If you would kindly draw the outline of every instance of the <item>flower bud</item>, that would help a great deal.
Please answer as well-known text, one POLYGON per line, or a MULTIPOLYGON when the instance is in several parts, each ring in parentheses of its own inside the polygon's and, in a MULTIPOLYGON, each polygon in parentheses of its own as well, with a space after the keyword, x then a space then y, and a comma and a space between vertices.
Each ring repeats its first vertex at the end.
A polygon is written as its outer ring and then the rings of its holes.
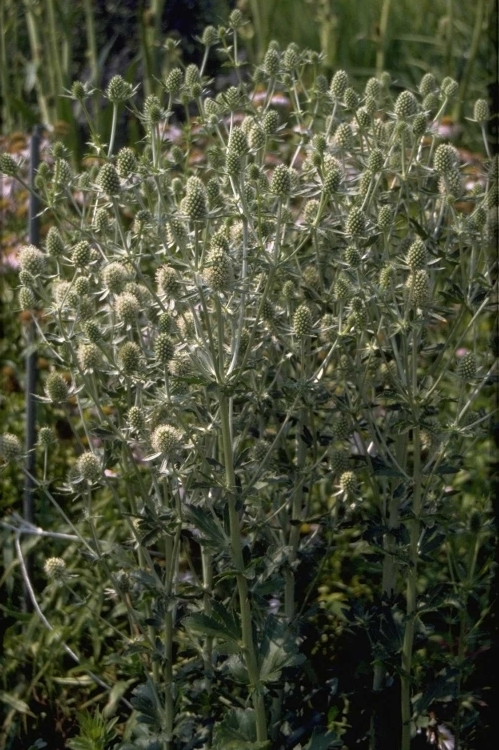
POLYGON ((38 433, 38 444, 45 449, 49 448, 55 441, 55 437, 53 431, 50 427, 42 427, 38 433))
POLYGON ((19 253, 19 264, 22 270, 25 270, 36 276, 42 273, 44 269, 46 260, 45 254, 33 245, 28 245, 22 247, 19 253))
POLYGON ((265 70, 269 77, 275 77, 278 75, 280 68, 280 53, 276 49, 269 48, 264 58, 263 66, 265 70))
POLYGON ((384 153, 378 148, 374 148, 369 155, 367 166, 369 170, 374 173, 378 173, 383 168, 384 164, 384 153))
POLYGON ((80 367, 83 371, 94 370, 100 365, 100 352, 97 346, 93 342, 88 344, 82 344, 78 349, 77 356, 80 367))
POLYGON ((356 118, 359 126, 362 130, 366 130, 370 127, 372 120, 371 113, 364 107, 362 107, 357 110, 356 114, 356 118))
POLYGON ((111 79, 108 85, 106 92, 108 98, 114 105, 130 98, 133 93, 133 88, 131 84, 127 82, 119 75, 115 75, 111 79))
POLYGON ((22 286, 19 290, 19 304, 22 310, 33 310, 36 306, 36 297, 34 292, 30 287, 22 286))
POLYGON ((120 190, 120 180, 117 172, 114 166, 109 163, 105 163, 100 169, 98 177, 98 182, 102 189, 107 195, 112 196, 117 195, 120 190))
POLYGON ((479 123, 487 122, 490 117, 490 111, 488 103, 485 99, 478 99, 474 105, 474 120, 479 123))
POLYGON ((166 455, 171 455, 177 453, 181 447, 183 436, 179 431, 170 425, 163 424, 158 426, 154 431, 151 437, 151 443, 154 450, 159 453, 166 455))
POLYGON ((459 85, 452 77, 447 76, 443 80, 441 84, 441 90, 444 95, 447 99, 453 98, 457 93, 459 89, 459 85))
POLYGON ((115 307, 118 318, 127 324, 133 324, 137 319, 139 315, 141 307, 139 301, 136 296, 128 292, 124 292, 116 296, 115 307))
POLYGON ((302 304, 296 310, 293 317, 293 327, 294 331, 297 336, 306 336, 311 334, 312 328, 312 315, 310 309, 306 304, 302 304))
POLYGON ((65 250, 64 244, 59 232, 56 227, 51 227, 48 232, 46 238, 46 250, 48 255, 54 257, 59 257, 63 255, 65 250))
POLYGON ((358 236, 363 234, 365 230, 365 216, 364 212, 361 208, 357 207, 353 207, 350 211, 347 219, 346 226, 346 234, 353 236, 358 236))
POLYGON ((331 451, 330 458, 330 463, 332 471, 336 473, 342 474, 347 471, 350 464, 349 459, 349 455, 346 451, 339 449, 335 449, 331 451))
POLYGON ((285 198, 289 196, 291 191, 291 179, 288 167, 280 163, 274 170, 272 177, 270 189, 272 193, 273 193, 281 198, 285 198))
POLYGON ((414 116, 412 127, 412 132, 416 138, 420 138, 425 135, 428 126, 426 112, 420 112, 414 116))
POLYGON ((201 80, 201 76, 200 71, 197 65, 193 64, 189 64, 185 71, 185 83, 187 87, 191 87, 196 84, 200 84, 201 80))
POLYGON ((297 44, 293 42, 291 42, 286 49, 284 53, 283 59, 283 63, 286 70, 291 71, 295 71, 298 65, 300 60, 299 53, 299 48, 297 44))
POLYGON ((53 372, 48 375, 45 385, 45 391, 47 396, 52 402, 59 403, 67 402, 69 390, 65 379, 57 373, 53 372))
POLYGON ((137 432, 141 431, 145 425, 145 419, 144 415, 143 410, 136 406, 130 408, 127 416, 131 429, 137 432))
POLYGON ((89 244, 87 240, 82 240, 75 245, 72 251, 72 261, 75 266, 84 268, 89 265, 91 254, 91 249, 89 244))
POLYGON ((406 120, 417 112, 418 107, 416 98, 411 92, 406 90, 400 93, 395 103, 394 110, 397 117, 401 120, 406 120))
POLYGON ((335 133, 334 138, 335 143, 342 148, 346 150, 346 149, 350 148, 353 142, 353 134, 351 126, 347 123, 341 123, 338 127, 335 133))
POLYGON ((228 24, 230 28, 237 29, 243 25, 243 16, 241 11, 237 8, 230 13, 228 24))
POLYGON ((122 365, 125 374, 130 375, 137 371, 139 367, 141 358, 141 351, 138 345, 133 342, 127 342, 119 349, 118 357, 122 365))
POLYGON ((365 91, 366 99, 371 96, 374 100, 378 99, 382 92, 382 87, 380 82, 376 77, 371 77, 367 82, 365 87, 365 91))
POLYGON ((430 114, 433 114, 437 112, 440 104, 438 95, 434 91, 425 96, 422 106, 424 111, 430 114))
POLYGON ((458 377, 465 382, 470 382, 476 378, 477 368, 476 360, 475 356, 472 352, 468 352, 459 359, 457 370, 458 377))
POLYGON ((22 456, 22 448, 20 440, 13 434, 9 433, 0 434, 0 456, 8 463, 16 460, 22 456))
POLYGON ((91 483, 98 481, 102 477, 102 473, 101 461, 97 456, 90 452, 86 452, 79 457, 76 464, 78 472, 81 478, 91 483))
POLYGON ((167 92, 174 98, 179 92, 183 84, 184 78, 181 68, 175 68, 171 70, 166 79, 165 86, 167 92))
POLYGON ((18 170, 18 165, 15 159, 8 153, 2 153, 0 156, 0 172, 7 176, 14 177, 18 170))
POLYGON ((19 279, 21 286, 32 287, 36 286, 36 279, 34 275, 30 272, 26 270, 21 270, 19 273, 19 279))
POLYGON ((210 47, 215 45, 219 41, 219 36, 217 30, 212 26, 208 26, 204 29, 201 40, 202 44, 206 47, 210 47))
POLYGON ((418 239, 410 245, 406 258, 406 262, 411 270, 424 269, 427 262, 427 251, 424 242, 420 239, 418 239))
POLYGON ((269 110, 265 115, 262 121, 262 129, 266 135, 271 135, 275 133, 279 125, 279 117, 278 113, 274 110, 269 110))
POLYGON ((425 270, 421 269, 413 272, 410 275, 407 282, 407 288, 410 295, 410 299, 415 306, 420 307, 425 307, 428 303, 430 299, 430 287, 428 274, 425 270))
POLYGON ((216 249, 210 253, 209 260, 210 265, 206 272, 206 279, 208 283, 214 291, 226 291, 231 285, 233 281, 233 271, 232 262, 228 253, 221 249, 216 249))
POLYGON ((85 326, 85 331, 86 335, 90 342, 95 343, 101 340, 102 336, 101 330, 97 324, 93 321, 88 321, 85 326))
POLYGON ((361 256, 359 252, 355 246, 348 246, 345 251, 344 257, 347 264, 352 268, 358 268, 361 263, 361 256))
POLYGON ((47 578, 56 581, 63 581, 67 574, 65 561, 61 558, 57 557, 51 557, 46 560, 44 564, 44 571, 47 578))
POLYGON ((335 439, 340 440, 345 439, 349 437, 352 431, 352 427, 351 422, 348 416, 342 413, 333 423, 333 432, 335 439))
POLYGON ((156 274, 156 280, 158 285, 159 291, 171 298, 176 299, 181 292, 181 285, 178 279, 176 271, 172 268, 166 265, 164 265, 157 269, 156 274))
POLYGON ((418 88, 420 93, 422 97, 426 97, 429 94, 436 91, 438 87, 434 75, 431 73, 426 73, 422 78, 419 84, 418 88))
POLYGON ((345 91, 343 97, 343 101, 347 109, 354 110, 357 108, 359 99, 357 93, 352 87, 348 87, 345 91))
POLYGON ((197 221, 203 220, 206 216, 207 211, 206 202, 206 193, 203 182, 197 177, 193 176, 188 179, 186 187, 186 195, 182 203, 182 209, 192 221, 197 221))
POLYGON ((114 294, 117 294, 123 291, 125 285, 129 278, 129 273, 125 266, 118 262, 112 262, 104 268, 102 273, 105 286, 114 294))
POLYGON ((167 363, 173 358, 175 349, 173 342, 169 335, 166 333, 159 333, 155 341, 154 350, 156 359, 163 364, 167 363))
POLYGON ((88 96, 88 92, 87 85, 79 81, 74 81, 71 88, 71 94, 73 98, 77 101, 82 102, 88 96))
POLYGON ((387 230, 391 225, 393 221, 393 208, 389 205, 382 205, 379 210, 378 215, 378 226, 383 230, 387 230))
POLYGON ((456 150, 452 145, 446 144, 442 144, 437 147, 434 156, 434 167, 438 174, 447 175, 457 167, 458 161, 458 155, 456 150))
POLYGON ((352 290, 351 285, 347 277, 342 274, 338 276, 333 288, 335 299, 340 300, 347 299, 351 294, 352 290))
POLYGON ((344 492, 349 493, 353 493, 357 487, 357 483, 355 475, 353 471, 346 471, 341 474, 339 482, 341 488, 344 492))
POLYGON ((135 171, 137 163, 135 155, 131 148, 125 147, 120 150, 117 157, 117 164, 118 172, 121 177, 125 178, 135 171))
POLYGON ((346 90, 348 83, 348 77, 347 73, 343 70, 338 70, 334 75, 331 82, 330 87, 330 91, 333 97, 338 100, 342 98, 346 90))

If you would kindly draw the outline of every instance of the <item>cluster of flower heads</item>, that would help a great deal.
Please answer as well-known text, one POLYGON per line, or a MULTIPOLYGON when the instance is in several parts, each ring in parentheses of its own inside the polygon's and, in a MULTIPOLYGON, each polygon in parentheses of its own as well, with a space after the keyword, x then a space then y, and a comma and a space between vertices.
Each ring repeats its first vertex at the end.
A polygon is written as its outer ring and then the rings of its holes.
MULTIPOLYGON (((269 377, 288 362, 290 376, 311 382, 332 378, 343 384, 351 379, 366 388, 391 391, 403 386, 404 372, 389 342, 402 331, 409 335, 413 324, 429 328, 444 297, 448 275, 440 269, 454 265, 457 247, 490 243, 497 232, 497 197, 493 177, 495 163, 467 185, 461 156, 453 145, 441 141, 435 126, 458 91, 456 81, 424 75, 417 90, 392 94, 389 75, 370 79, 359 94, 345 71, 337 71, 329 82, 319 74, 309 92, 299 86, 301 71, 314 60, 291 43, 284 51, 273 42, 252 81, 212 96, 202 70, 193 65, 171 70, 164 83, 164 98, 147 97, 140 117, 147 134, 145 150, 127 146, 78 176, 72 172, 63 146, 54 144, 51 164, 41 164, 36 184, 56 217, 41 248, 25 246, 19 256, 19 305, 26 310, 45 309, 47 349, 53 354, 53 369, 44 383, 47 400, 61 406, 83 386, 96 402, 118 388, 129 394, 125 423, 130 438, 149 452, 177 458, 185 442, 184 431, 177 428, 175 415, 209 387, 223 389, 248 367, 261 366, 269 377), (187 136, 183 140, 170 122, 172 103, 188 104, 194 113, 187 136), (68 193, 72 193, 75 212, 57 210, 68 193), (168 417, 156 418, 166 404, 168 417)), ((342 492, 355 493, 356 479, 348 461, 352 431, 349 416, 336 413, 330 463, 342 492)), ((93 483, 102 477, 101 459, 90 451, 77 460, 78 477, 93 483)), ((118 75, 109 84, 106 95, 116 108, 137 93, 118 75)), ((472 354, 460 360, 456 374, 467 383, 476 378, 477 364, 472 354)), ((485 101, 476 102, 473 118, 481 125, 489 118, 485 101)), ((13 436, 4 436, 2 450, 5 457, 17 457, 13 436)), ((0 164, 6 174, 15 174, 19 166, 5 153, 0 164)), ((89 93, 88 87, 76 82, 71 94, 82 102, 89 93)), ((206 31, 205 44, 216 44, 219 32, 206 31)), ((476 265, 484 260, 477 249, 476 265)))

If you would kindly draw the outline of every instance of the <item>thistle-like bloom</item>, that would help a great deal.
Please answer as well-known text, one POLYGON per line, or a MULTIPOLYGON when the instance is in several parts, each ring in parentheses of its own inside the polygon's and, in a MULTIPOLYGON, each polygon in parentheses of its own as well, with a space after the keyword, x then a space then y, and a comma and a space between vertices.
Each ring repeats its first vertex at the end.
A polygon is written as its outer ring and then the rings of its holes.
POLYGON ((170 425, 164 424, 158 426, 154 431, 151 437, 151 445, 156 452, 166 455, 171 455, 177 453, 181 446, 183 437, 181 432, 172 426, 170 425))
POLYGON ((101 461, 97 456, 90 452, 86 452, 79 457, 76 465, 79 475, 85 480, 89 482, 96 482, 102 477, 102 473, 101 461))
POLYGON ((8 463, 17 460, 22 455, 22 448, 20 440, 13 433, 5 433, 0 436, 0 456, 8 463))
POLYGON ((56 581, 63 581, 67 574, 65 561, 61 558, 57 557, 51 557, 46 560, 44 564, 44 571, 47 578, 56 581))

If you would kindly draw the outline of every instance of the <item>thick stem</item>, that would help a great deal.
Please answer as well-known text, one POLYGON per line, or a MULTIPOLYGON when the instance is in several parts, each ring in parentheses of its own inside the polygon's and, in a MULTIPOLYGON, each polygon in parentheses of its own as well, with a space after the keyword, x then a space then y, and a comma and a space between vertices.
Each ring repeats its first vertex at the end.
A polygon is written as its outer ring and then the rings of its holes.
POLYGON ((232 440, 229 416, 229 400, 225 395, 221 395, 219 400, 225 469, 228 498, 231 550, 234 566, 237 572, 236 576, 239 599, 243 649, 244 657, 249 679, 256 719, 257 741, 267 741, 267 726, 264 699, 259 679, 259 673, 255 648, 253 640, 251 612, 247 582, 243 572, 244 568, 239 518, 236 508, 236 497, 233 491, 236 485, 233 461, 232 440))
MULTIPOLYGON (((169 608, 165 614, 164 627, 164 657, 165 661, 164 672, 164 712, 166 743, 167 750, 170 749, 173 737, 174 713, 173 686, 173 665, 172 661, 173 651, 173 635, 174 627, 172 610, 169 608)), ((173 540, 171 536, 168 536, 165 541, 165 558, 171 571, 174 570, 173 540)), ((165 593, 166 597, 172 596, 172 588, 171 584, 167 584, 165 593)))
POLYGON ((411 732, 411 674, 417 598, 418 562, 418 549, 420 534, 420 519, 422 500, 421 441, 419 422, 419 411, 416 404, 417 390, 417 364, 418 336, 416 330, 413 335, 411 365, 411 382, 409 391, 412 404, 413 416, 415 425, 413 429, 413 488, 412 517, 409 523, 410 540, 409 555, 409 569, 407 578, 406 599, 406 622, 402 649, 401 670, 401 703, 402 733, 401 750, 410 750, 411 732))

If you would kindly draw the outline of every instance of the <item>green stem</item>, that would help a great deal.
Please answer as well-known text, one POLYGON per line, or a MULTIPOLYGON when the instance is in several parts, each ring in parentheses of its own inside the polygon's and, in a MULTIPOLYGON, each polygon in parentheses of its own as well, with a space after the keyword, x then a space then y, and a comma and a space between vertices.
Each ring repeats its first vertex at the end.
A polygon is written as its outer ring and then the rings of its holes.
POLYGON ((378 42, 376 54, 376 76, 379 77, 384 70, 385 58, 386 35, 390 10, 391 0, 384 0, 381 13, 378 42))
POLYGON ((454 34, 453 36, 454 18, 454 4, 453 0, 447 0, 447 15, 446 42, 445 65, 446 76, 451 76, 453 71, 452 62, 453 44, 454 34))
POLYGON ((50 55, 51 59, 48 66, 53 88, 52 93, 56 102, 59 102, 59 96, 62 92, 63 86, 63 77, 59 49, 57 40, 58 34, 54 4, 54 0, 47 0, 48 30, 48 46, 50 50, 50 55))
MULTIPOLYGON (((93 8, 93 4, 92 0, 84 0, 85 24, 87 43, 87 55, 90 67, 90 83, 95 89, 99 84, 99 74, 98 53, 93 8)), ((101 118, 101 111, 99 105, 99 92, 95 91, 93 98, 92 112, 96 131, 102 133, 101 118)))
POLYGON ((260 683, 258 666, 255 647, 253 640, 251 611, 247 581, 244 575, 244 565, 239 518, 236 508, 236 497, 234 491, 236 484, 233 461, 232 440, 229 413, 229 399, 224 395, 220 395, 219 400, 222 435, 225 469, 228 497, 230 537, 232 556, 235 568, 240 607, 243 654, 248 674, 256 720, 257 741, 262 742, 267 740, 267 726, 264 699, 260 683))
MULTIPOLYGON (((288 563, 285 572, 284 607, 286 617, 291 624, 295 614, 295 577, 293 569, 293 564, 297 558, 300 535, 299 523, 302 517, 303 503, 303 489, 305 478, 304 474, 305 468, 307 447, 301 436, 307 421, 307 410, 302 406, 299 411, 298 422, 296 426, 296 477, 291 506, 291 524, 288 543, 290 548, 288 563)), ((305 377, 307 363, 310 359, 309 338, 301 343, 301 378, 305 377)))
POLYGON ((418 333, 414 330, 412 345, 411 370, 411 382, 408 391, 411 403, 414 423, 413 434, 413 490, 412 517, 408 523, 410 536, 409 551, 409 568, 407 577, 406 598, 406 622, 402 649, 401 668, 401 705, 402 731, 401 750, 410 750, 411 732, 411 672, 417 601, 418 557, 418 547, 420 535, 420 519, 422 504, 421 440, 419 422, 419 410, 416 403, 417 393, 417 365, 418 333))
POLYGON ((51 124, 52 120, 43 84, 40 76, 40 72, 42 68, 41 52, 42 46, 39 38, 36 18, 33 9, 33 4, 32 0, 24 0, 26 22, 31 53, 36 70, 35 86, 37 93, 37 99, 44 125, 51 124))
POLYGON ((471 75, 477 54, 479 45, 483 32, 483 23, 485 15, 485 0, 477 0, 475 19, 475 23, 470 47, 467 59, 466 68, 460 83, 454 114, 455 120, 459 122, 461 117, 461 109, 466 97, 471 75))
POLYGON ((108 149, 107 156, 108 159, 112 156, 116 132, 118 115, 118 105, 113 102, 112 123, 111 127, 111 131, 108 149))

